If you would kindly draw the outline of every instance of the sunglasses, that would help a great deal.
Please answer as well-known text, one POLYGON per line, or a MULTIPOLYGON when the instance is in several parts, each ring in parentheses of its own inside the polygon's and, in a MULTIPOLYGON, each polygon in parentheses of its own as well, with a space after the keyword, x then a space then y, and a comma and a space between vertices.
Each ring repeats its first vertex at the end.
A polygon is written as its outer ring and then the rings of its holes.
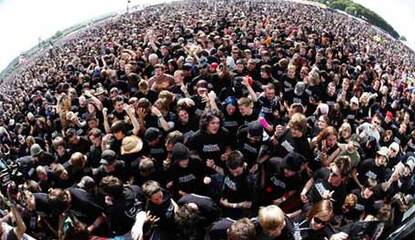
POLYGON ((324 221, 319 218, 315 217, 313 217, 315 223, 323 226, 327 225, 329 222, 330 221, 324 221))

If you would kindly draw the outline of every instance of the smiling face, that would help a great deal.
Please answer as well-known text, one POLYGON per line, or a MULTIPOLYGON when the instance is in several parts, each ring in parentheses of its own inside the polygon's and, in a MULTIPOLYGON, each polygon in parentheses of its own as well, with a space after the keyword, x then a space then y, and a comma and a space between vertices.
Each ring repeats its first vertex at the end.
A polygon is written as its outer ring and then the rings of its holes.
POLYGON ((216 134, 218 131, 220 127, 220 119, 216 117, 215 117, 209 121, 207 128, 207 132, 210 134, 216 134))

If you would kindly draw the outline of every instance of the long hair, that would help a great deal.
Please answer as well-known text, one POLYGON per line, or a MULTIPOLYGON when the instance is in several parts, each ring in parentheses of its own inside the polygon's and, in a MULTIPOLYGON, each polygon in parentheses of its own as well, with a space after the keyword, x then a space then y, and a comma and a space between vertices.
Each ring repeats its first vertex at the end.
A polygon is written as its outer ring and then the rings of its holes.
POLYGON ((317 136, 317 142, 320 146, 322 142, 322 141, 326 139, 328 137, 332 135, 336 136, 336 137, 338 136, 338 132, 337 131, 334 127, 330 126, 329 126, 325 128, 321 130, 321 131, 317 136))
POLYGON ((322 212, 326 212, 327 213, 331 216, 333 215, 333 205, 331 201, 329 200, 321 200, 321 201, 314 204, 308 213, 306 218, 308 222, 311 222, 311 219, 318 214, 322 212))
POLYGON ((211 121, 215 118, 217 118, 220 120, 220 124, 221 128, 223 125, 223 121, 222 114, 218 111, 212 110, 210 110, 204 113, 203 114, 200 119, 200 131, 204 133, 207 133, 207 127, 210 121, 211 121))

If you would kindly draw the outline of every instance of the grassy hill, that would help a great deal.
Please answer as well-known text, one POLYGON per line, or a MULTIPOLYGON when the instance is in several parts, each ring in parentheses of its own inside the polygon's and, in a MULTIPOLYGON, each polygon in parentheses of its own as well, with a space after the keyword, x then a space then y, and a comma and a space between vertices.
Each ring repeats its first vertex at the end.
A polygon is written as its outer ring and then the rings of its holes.
POLYGON ((351 15, 361 18, 374 25, 382 29, 387 32, 393 37, 397 39, 399 38, 398 32, 381 17, 374 12, 350 0, 313 0, 326 5, 331 8, 341 10, 346 12, 351 15))

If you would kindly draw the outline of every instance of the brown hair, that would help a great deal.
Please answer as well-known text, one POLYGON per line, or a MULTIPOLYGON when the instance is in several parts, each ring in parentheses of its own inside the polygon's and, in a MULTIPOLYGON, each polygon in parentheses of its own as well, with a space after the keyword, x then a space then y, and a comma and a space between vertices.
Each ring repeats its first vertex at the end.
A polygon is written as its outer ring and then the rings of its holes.
POLYGON ((254 224, 247 218, 243 218, 241 219, 240 219, 235 222, 228 228, 227 233, 228 240, 252 240, 256 239, 256 232, 254 224))
POLYGON ((166 103, 167 106, 171 104, 173 101, 175 96, 176 95, 171 92, 167 90, 162 90, 159 94, 159 99, 164 99, 166 103))
POLYGON ((123 192, 123 182, 119 178, 112 176, 106 176, 101 180, 99 184, 99 188, 102 189, 103 192, 115 198, 119 198, 122 196, 123 192))
POLYGON ((154 106, 162 112, 164 111, 168 111, 169 105, 168 107, 168 103, 165 98, 160 98, 154 102, 153 106, 154 106))
POLYGON ((327 212, 331 217, 333 214, 333 205, 331 201, 329 200, 321 200, 321 201, 314 204, 310 210, 307 215, 307 221, 310 222, 313 217, 322 212, 327 212))
POLYGON ((325 128, 318 134, 317 139, 317 141, 319 144, 328 137, 332 135, 338 136, 338 132, 337 131, 334 127, 330 126, 329 126, 325 128))
POLYGON ((59 163, 57 164, 53 164, 51 165, 52 173, 57 177, 58 177, 65 171, 65 167, 61 164, 59 163))
POLYGON ((339 156, 334 160, 333 164, 335 164, 339 170, 341 174, 342 177, 348 177, 350 174, 352 168, 351 165, 351 161, 349 157, 345 155, 341 155, 343 156, 339 156))

